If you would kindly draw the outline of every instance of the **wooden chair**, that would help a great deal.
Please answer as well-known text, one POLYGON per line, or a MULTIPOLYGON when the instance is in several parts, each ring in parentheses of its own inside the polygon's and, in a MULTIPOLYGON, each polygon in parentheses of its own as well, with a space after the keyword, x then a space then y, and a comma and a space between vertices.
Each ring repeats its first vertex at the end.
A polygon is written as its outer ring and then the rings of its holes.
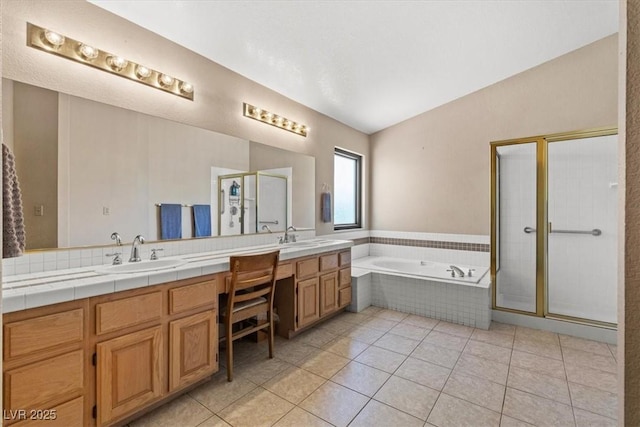
POLYGON ((234 256, 230 257, 231 282, 227 300, 226 308, 221 309, 221 319, 224 323, 225 329, 226 351, 227 376, 229 382, 233 380, 233 341, 260 330, 268 329, 269 358, 273 358, 274 334, 273 302, 279 255, 279 250, 263 254, 243 256, 234 256), (266 315, 266 323, 258 321, 233 332, 233 327, 236 323, 256 317, 259 315, 266 315))

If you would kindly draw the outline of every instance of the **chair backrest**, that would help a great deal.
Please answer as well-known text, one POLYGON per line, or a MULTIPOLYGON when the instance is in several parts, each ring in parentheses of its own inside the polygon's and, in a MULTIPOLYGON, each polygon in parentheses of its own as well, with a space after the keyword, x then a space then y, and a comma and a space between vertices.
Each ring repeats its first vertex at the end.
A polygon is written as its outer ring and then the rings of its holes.
POLYGON ((256 255, 234 256, 230 257, 231 284, 229 292, 228 307, 233 313, 234 304, 260 297, 268 297, 269 301, 273 301, 279 256, 279 249, 277 251, 256 255))

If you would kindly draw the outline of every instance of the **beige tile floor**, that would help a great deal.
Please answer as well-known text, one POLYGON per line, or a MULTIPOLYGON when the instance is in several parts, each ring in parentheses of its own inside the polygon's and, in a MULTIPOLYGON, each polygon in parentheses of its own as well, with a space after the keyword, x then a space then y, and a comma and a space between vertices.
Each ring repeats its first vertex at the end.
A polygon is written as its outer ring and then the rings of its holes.
POLYGON ((181 427, 258 426, 523 426, 616 426, 616 347, 602 343, 494 322, 486 331, 370 306, 361 313, 343 313, 291 340, 277 339, 274 359, 268 359, 266 345, 243 342, 236 343, 235 380, 228 384, 224 368, 209 382, 131 423, 130 427, 153 426, 181 427))

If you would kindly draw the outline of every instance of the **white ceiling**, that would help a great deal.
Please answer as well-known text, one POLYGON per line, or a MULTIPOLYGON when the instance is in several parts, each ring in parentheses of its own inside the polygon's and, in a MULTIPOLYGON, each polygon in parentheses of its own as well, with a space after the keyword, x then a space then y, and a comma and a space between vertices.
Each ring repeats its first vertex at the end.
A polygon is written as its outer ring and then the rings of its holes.
POLYGON ((93 0, 91 2, 188 48, 292 99, 368 134, 380 130, 511 76, 616 32, 618 28, 618 0, 531 0, 353 1, 150 1, 93 0))

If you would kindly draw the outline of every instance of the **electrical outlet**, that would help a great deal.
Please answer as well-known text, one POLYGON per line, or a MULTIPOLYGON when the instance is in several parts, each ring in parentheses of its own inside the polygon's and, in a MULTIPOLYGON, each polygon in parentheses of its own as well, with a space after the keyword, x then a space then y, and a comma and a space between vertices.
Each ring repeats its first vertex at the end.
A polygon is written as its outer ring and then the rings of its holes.
POLYGON ((106 216, 110 215, 110 208, 105 206, 103 208, 103 215, 106 216))
POLYGON ((34 215, 37 216, 44 216, 44 205, 38 205, 34 206, 34 215))

